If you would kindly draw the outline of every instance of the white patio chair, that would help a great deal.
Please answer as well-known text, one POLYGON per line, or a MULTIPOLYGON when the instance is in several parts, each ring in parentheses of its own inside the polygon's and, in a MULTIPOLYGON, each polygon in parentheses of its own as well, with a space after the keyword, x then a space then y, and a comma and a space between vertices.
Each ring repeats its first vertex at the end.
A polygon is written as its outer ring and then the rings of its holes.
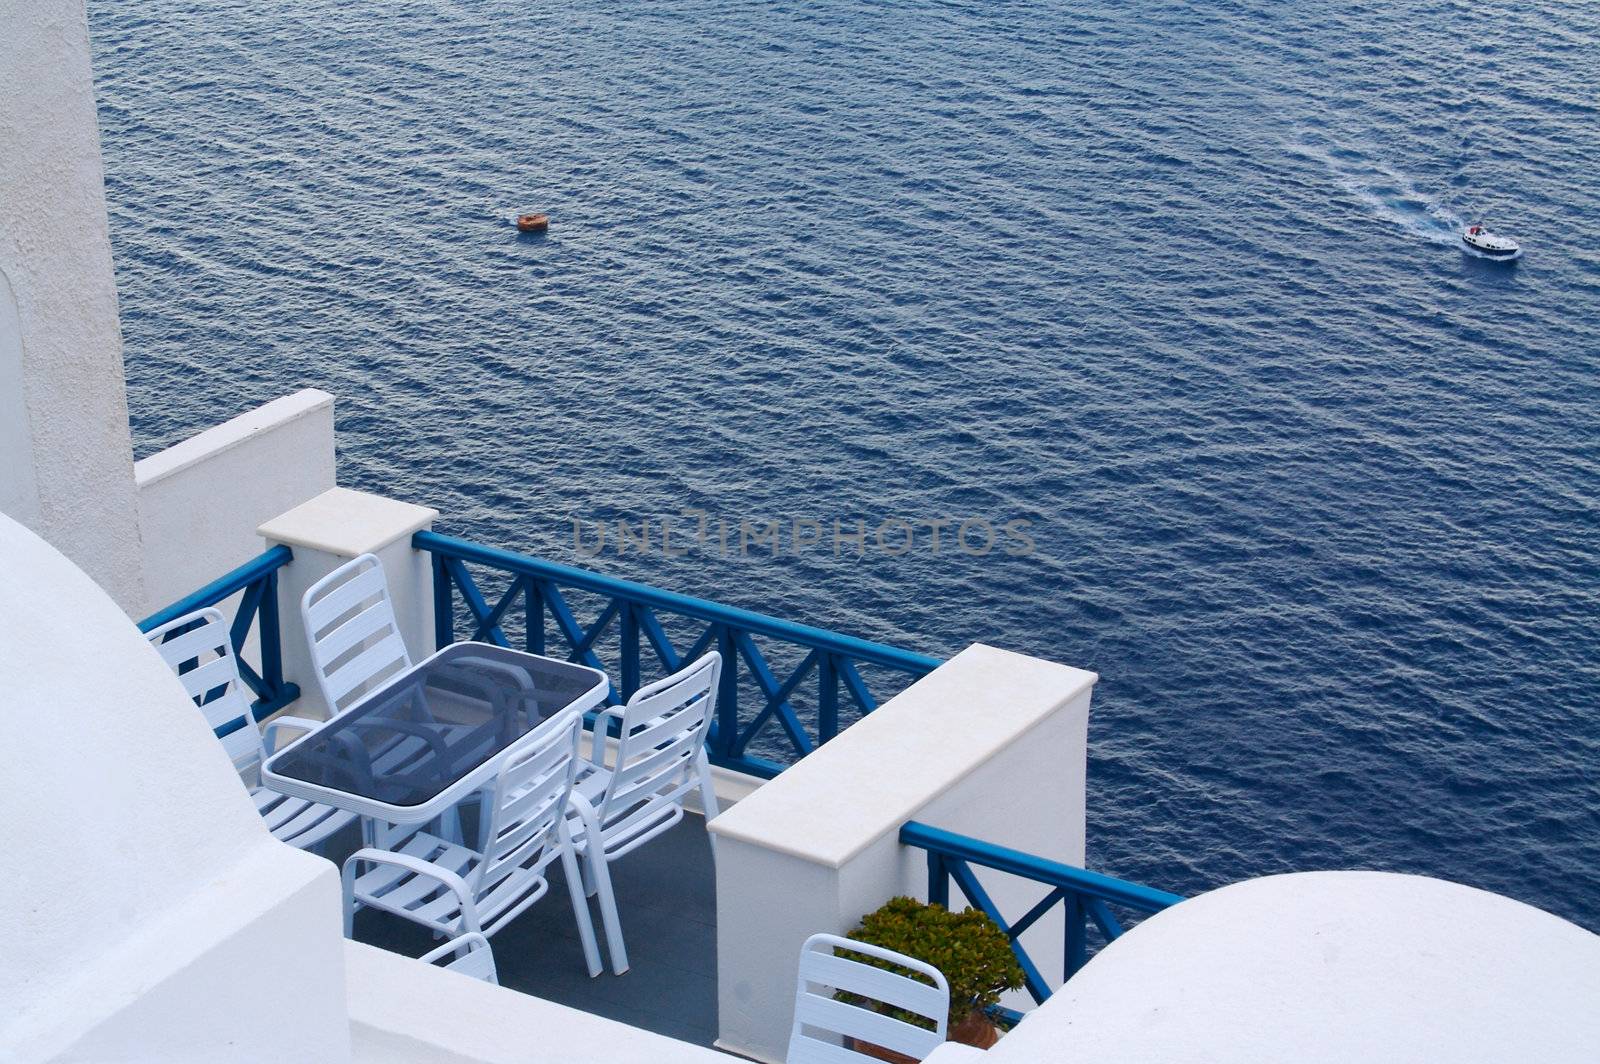
POLYGON ((437 964, 446 969, 493 984, 498 985, 498 977, 492 949, 486 937, 480 932, 467 932, 443 944, 420 958, 424 963, 437 964))
MULTIPOLYGON (((214 729, 243 717, 243 724, 219 740, 239 771, 252 772, 276 745, 277 734, 284 729, 315 731, 320 722, 282 715, 267 723, 265 736, 254 720, 225 619, 219 609, 209 607, 172 620, 148 633, 147 638, 166 661, 214 729)), ((356 819, 354 814, 327 805, 287 796, 258 784, 249 789, 256 808, 275 837, 299 848, 311 848, 356 819)))
POLYGON ((561 859, 590 976, 601 973, 600 957, 565 814, 578 764, 583 715, 571 709, 541 724, 529 737, 506 753, 487 808, 486 849, 481 852, 422 830, 413 835, 396 851, 365 847, 346 860, 342 873, 346 937, 351 936, 356 905, 371 906, 424 925, 444 937, 477 931, 488 938, 549 891, 544 869, 557 858, 561 859))
POLYGON ((338 567, 312 585, 301 599, 301 613, 318 687, 332 715, 344 710, 387 680, 409 668, 412 663, 398 626, 381 562, 373 554, 364 554, 338 567))
POLYGON ((921 1061, 946 1040, 950 993, 945 977, 935 967, 895 951, 829 934, 816 934, 808 938, 801 949, 794 1021, 786 1057, 787 1064, 845 1064, 850 1061, 878 1059, 852 1046, 851 1041, 868 1043, 921 1061), (837 999, 836 990, 913 1013, 933 1022, 932 1030, 837 999), (928 977, 933 985, 837 954, 838 949, 887 961, 928 977))
POLYGON ((705 737, 713 716, 722 660, 714 650, 678 672, 638 690, 626 705, 603 710, 594 721, 590 763, 581 768, 572 798, 573 814, 582 828, 574 833, 575 845, 585 858, 586 890, 598 895, 613 972, 620 975, 629 968, 608 865, 669 829, 684 817, 684 796, 698 788, 708 822, 719 813, 705 748, 705 737), (604 762, 610 719, 621 720, 615 764, 608 768, 604 762))

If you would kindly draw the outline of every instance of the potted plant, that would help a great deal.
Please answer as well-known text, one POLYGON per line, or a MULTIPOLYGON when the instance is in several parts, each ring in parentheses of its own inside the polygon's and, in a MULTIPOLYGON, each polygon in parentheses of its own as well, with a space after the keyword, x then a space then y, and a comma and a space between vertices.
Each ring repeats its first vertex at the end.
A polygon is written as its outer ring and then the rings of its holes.
MULTIPOLYGON (((890 949, 933 965, 945 976, 951 992, 947 1039, 985 1049, 993 1045, 1000 1034, 987 1012, 999 1003, 1002 992, 1022 987, 1025 979, 1005 933, 984 913, 970 907, 958 913, 900 895, 864 917, 859 927, 849 933, 848 938, 890 949)), ((858 1042, 855 1049, 885 1061, 910 1062, 910 1057, 858 1042)), ((855 959, 904 975, 921 979, 908 969, 861 955, 855 959)), ((897 1018, 916 1023, 915 1015, 875 1003, 870 1004, 897 1018)), ((864 999, 848 998, 854 1005, 869 1005, 864 999)))

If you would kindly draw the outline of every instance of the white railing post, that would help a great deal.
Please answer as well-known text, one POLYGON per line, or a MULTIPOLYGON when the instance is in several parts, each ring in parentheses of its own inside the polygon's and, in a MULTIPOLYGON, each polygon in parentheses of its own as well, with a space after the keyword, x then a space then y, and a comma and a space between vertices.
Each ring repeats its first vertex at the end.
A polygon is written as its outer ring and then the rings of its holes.
POLYGON ((291 547, 295 558, 279 572, 279 597, 285 677, 299 684, 302 695, 294 712, 302 716, 324 716, 327 710, 314 679, 306 636, 300 617, 300 599, 311 585, 332 570, 361 554, 372 553, 382 562, 400 630, 413 661, 422 659, 434 650, 432 575, 427 555, 411 547, 412 534, 431 527, 438 510, 344 488, 333 488, 264 523, 258 530, 269 548, 280 543, 291 547))
MULTIPOLYGON (((927 898, 926 853, 898 844, 899 828, 910 819, 1070 864, 1084 862, 1087 724, 1094 673, 976 644, 954 657, 710 823, 717 840, 719 1046, 761 1061, 782 1061, 792 1019, 795 967, 802 942, 814 932, 845 933, 863 916, 897 893, 927 898)), ((1006 914, 1022 915, 1045 891, 1040 885, 975 869, 982 884, 1006 914)), ((1060 911, 1043 917, 1022 939, 1042 969, 1060 973, 1063 948, 1060 911)), ((1006 1004, 1032 1004, 1025 996, 1006 1004)))

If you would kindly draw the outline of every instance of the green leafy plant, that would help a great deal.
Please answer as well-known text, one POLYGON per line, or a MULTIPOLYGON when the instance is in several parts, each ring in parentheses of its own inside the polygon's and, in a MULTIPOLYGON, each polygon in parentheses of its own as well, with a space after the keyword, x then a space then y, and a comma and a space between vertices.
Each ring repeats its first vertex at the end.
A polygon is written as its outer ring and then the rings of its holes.
MULTIPOLYGON (((975 1010, 985 1010, 997 1005, 1003 992, 1021 987, 1025 979, 1006 935, 989 916, 971 907, 959 912, 899 895, 863 918, 860 926, 848 934, 848 938, 890 949, 930 964, 943 973, 950 987, 949 1024, 953 1027, 975 1010)), ((896 964, 857 954, 851 958, 927 983, 927 978, 896 964)), ((901 1009, 884 1009, 890 1015, 915 1024, 921 1019, 901 1009)), ((853 1004, 868 1005, 862 998, 840 995, 853 1004)))

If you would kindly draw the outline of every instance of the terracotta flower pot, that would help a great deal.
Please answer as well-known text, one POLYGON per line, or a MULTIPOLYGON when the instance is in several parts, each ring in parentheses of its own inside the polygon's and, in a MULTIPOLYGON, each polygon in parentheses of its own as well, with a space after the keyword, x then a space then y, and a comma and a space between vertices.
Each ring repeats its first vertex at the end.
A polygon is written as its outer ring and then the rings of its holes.
POLYGON ((893 1064, 918 1064, 916 1058, 886 1049, 882 1047, 869 1043, 847 1038, 846 1043, 847 1047, 866 1056, 893 1064))
MULTIPOLYGON (((947 1040, 985 1049, 992 1047, 999 1040, 999 1030, 982 1011, 976 1009, 948 1030, 947 1040)), ((848 1047, 867 1056, 894 1064, 918 1064, 915 1058, 868 1043, 848 1038, 848 1047)))
POLYGON ((984 1049, 992 1047, 1000 1038, 999 1030, 983 1011, 975 1009, 948 1031, 948 1040, 984 1049))

